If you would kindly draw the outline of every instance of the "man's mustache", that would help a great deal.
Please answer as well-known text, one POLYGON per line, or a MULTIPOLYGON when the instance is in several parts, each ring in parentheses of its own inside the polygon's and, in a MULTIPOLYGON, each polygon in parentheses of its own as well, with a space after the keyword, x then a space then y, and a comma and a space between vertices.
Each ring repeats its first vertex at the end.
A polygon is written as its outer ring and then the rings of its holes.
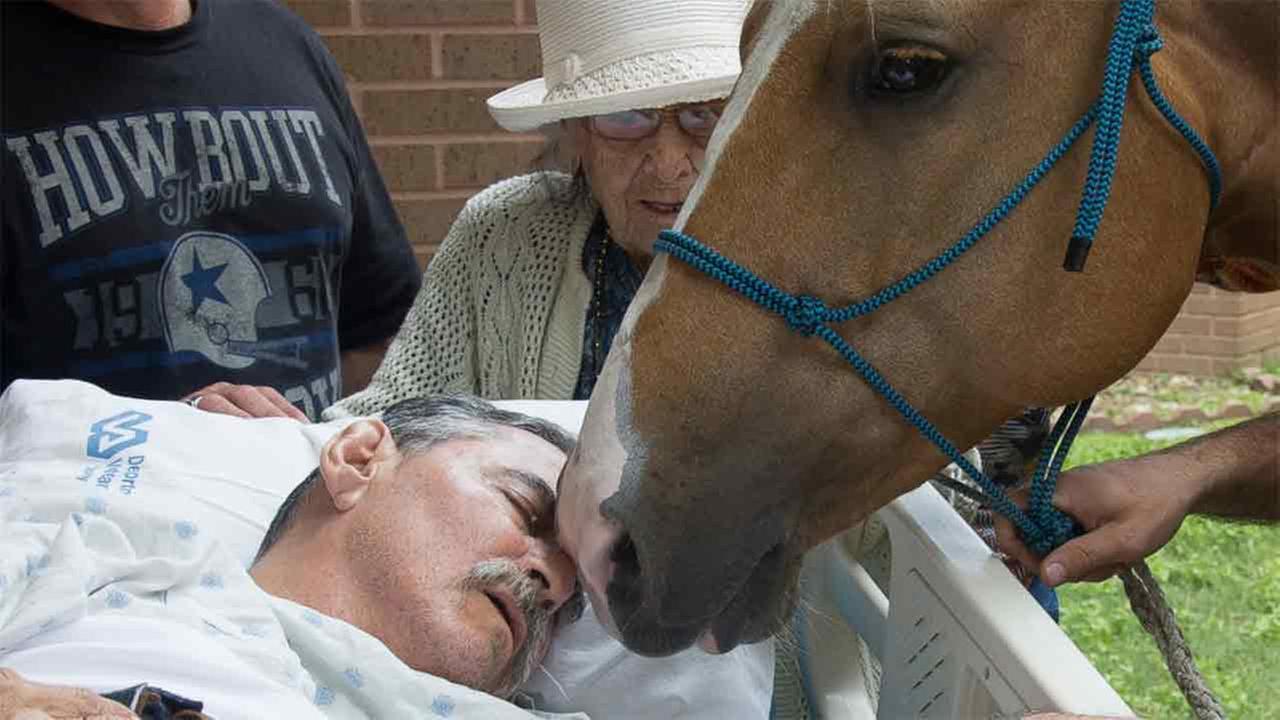
MULTIPOLYGON (((483 590, 504 588, 512 594, 519 611, 523 614, 527 631, 525 642, 514 650, 507 677, 503 678, 500 695, 509 694, 527 681, 542 659, 535 654, 547 643, 555 615, 544 607, 540 599, 542 585, 511 560, 497 559, 478 563, 462 581, 465 590, 483 590)), ((575 604, 572 600, 564 605, 566 609, 575 604)))

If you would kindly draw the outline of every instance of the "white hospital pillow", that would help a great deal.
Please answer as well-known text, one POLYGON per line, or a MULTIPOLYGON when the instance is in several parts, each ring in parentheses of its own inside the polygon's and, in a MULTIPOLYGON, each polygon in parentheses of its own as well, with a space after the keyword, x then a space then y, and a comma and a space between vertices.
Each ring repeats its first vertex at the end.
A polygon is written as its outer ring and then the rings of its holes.
POLYGON ((0 398, 0 494, 19 501, 7 506, 41 514, 102 513, 110 517, 114 508, 135 517, 142 515, 172 532, 176 542, 202 535, 218 538, 248 567, 275 512, 289 492, 316 467, 321 445, 343 424, 305 425, 292 420, 273 418, 247 420, 195 410, 182 403, 121 398, 90 384, 72 380, 49 381, 18 380, 0 398))
MULTIPOLYGON (((523 689, 533 700, 536 708, 556 712, 580 711, 605 720, 648 720, 652 718, 687 720, 762 720, 769 717, 773 691, 775 652, 774 640, 740 647, 720 657, 706 654, 696 647, 666 658, 648 658, 632 654, 608 634, 588 606, 579 621, 557 630, 548 658, 523 689)), ((494 403, 503 408, 552 420, 575 434, 580 430, 587 402, 519 400, 494 403)))
POLYGON ((502 400, 492 402, 495 406, 510 411, 538 417, 556 423, 576 437, 579 432, 584 419, 587 406, 587 401, 520 400, 502 400))
POLYGON ((774 680, 775 640, 740 646, 725 655, 710 655, 695 647, 666 658, 648 658, 631 653, 608 634, 588 606, 579 621, 557 629, 548 657, 523 689, 530 695, 536 708, 553 712, 584 711, 589 717, 610 720, 646 720, 657 718, 676 720, 763 720, 770 716, 774 680))

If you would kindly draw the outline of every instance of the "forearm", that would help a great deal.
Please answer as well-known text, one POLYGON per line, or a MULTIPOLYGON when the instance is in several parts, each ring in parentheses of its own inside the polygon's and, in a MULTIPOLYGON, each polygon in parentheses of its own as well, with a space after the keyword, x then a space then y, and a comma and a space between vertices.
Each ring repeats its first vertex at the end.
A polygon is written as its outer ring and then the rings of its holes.
POLYGON ((1265 521, 1280 521, 1280 413, 1272 413, 1168 449, 1165 454, 1184 462, 1185 479, 1196 488, 1191 505, 1192 512, 1231 518, 1265 521))

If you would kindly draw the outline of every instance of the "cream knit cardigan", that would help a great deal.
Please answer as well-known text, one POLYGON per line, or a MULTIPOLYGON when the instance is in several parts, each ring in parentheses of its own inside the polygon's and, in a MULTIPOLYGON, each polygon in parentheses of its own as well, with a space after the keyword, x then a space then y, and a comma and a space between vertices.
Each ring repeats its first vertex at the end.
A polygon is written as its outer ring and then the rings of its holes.
POLYGON ((583 247, 599 208, 589 197, 568 205, 558 199, 567 196, 572 178, 561 173, 545 172, 510 179, 489 187, 467 202, 425 273, 421 289, 369 387, 336 403, 322 414, 327 419, 376 413, 402 399, 442 392, 467 392, 488 399, 572 399, 581 364, 584 320, 592 287, 581 266, 583 247))

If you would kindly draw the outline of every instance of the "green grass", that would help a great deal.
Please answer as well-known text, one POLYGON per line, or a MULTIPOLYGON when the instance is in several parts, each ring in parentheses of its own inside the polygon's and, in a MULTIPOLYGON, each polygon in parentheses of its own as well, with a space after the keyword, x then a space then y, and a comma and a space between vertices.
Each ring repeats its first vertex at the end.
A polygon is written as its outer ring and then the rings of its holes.
MULTIPOLYGON (((1148 560, 1161 583, 1204 675, 1231 718, 1280 718, 1280 527, 1232 523, 1192 516, 1165 548, 1148 560)), ((1145 719, 1181 719, 1191 716, 1155 645, 1132 614, 1118 579, 1099 584, 1073 584, 1060 589, 1064 629, 1132 708, 1145 719)), ((1090 433, 1079 436, 1067 467, 1136 455, 1170 444, 1148 440, 1140 435, 1090 433)))
MULTIPOLYGON (((1197 407, 1209 416, 1217 415, 1229 404, 1243 404, 1254 414, 1262 412, 1273 396, 1251 388, 1243 372, 1237 372, 1234 376, 1197 378, 1163 373, 1146 373, 1126 382, 1115 384, 1101 396, 1094 408, 1114 419, 1124 418, 1140 410, 1151 412, 1159 419, 1169 420, 1190 407, 1197 407)), ((1276 374, 1275 370, 1264 368, 1268 372, 1276 374)))

